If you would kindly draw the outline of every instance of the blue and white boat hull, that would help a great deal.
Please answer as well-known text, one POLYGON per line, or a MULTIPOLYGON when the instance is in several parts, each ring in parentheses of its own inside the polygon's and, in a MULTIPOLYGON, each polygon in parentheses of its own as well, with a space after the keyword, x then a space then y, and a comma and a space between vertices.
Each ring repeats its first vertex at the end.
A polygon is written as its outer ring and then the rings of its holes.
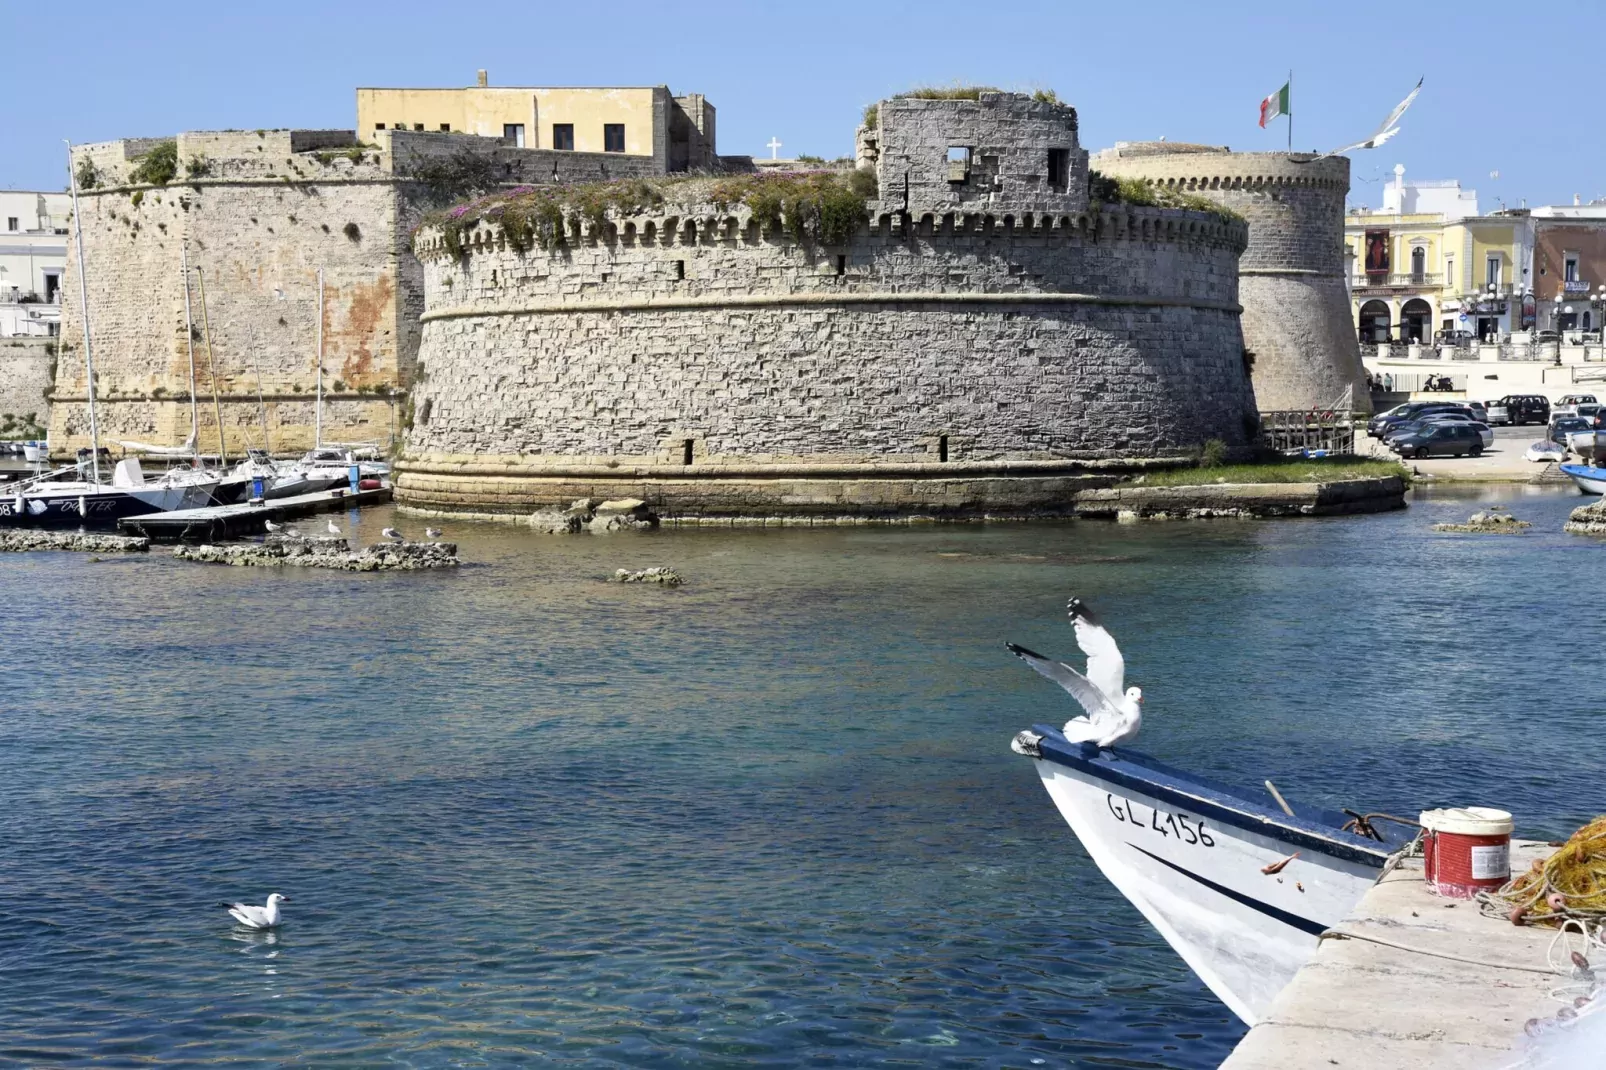
POLYGON ((1384 843, 1341 830, 1345 815, 1299 807, 1290 818, 1265 794, 1264 801, 1170 768, 1132 751, 1100 752, 1090 744, 1072 743, 1052 727, 1039 726, 1017 738, 1016 750, 1033 756, 1047 792, 1100 870, 1147 919, 1207 985, 1240 1018, 1252 1026, 1268 1011, 1273 999, 1315 951, 1320 933, 1339 922, 1377 880, 1388 858, 1404 841, 1384 843), (1275 874, 1262 871, 1298 853, 1275 874))
POLYGON ((1559 470, 1568 476, 1582 492, 1589 494, 1606 494, 1606 468, 1577 464, 1563 464, 1558 466, 1559 470))

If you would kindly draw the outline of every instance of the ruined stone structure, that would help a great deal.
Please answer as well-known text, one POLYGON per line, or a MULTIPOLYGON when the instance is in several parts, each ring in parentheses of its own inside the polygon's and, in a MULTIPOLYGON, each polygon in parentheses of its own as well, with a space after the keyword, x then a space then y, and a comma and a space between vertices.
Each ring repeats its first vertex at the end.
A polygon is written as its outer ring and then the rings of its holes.
MULTIPOLYGON (((163 139, 132 139, 78 147, 74 166, 81 179, 82 223, 102 442, 112 446, 119 438, 174 445, 190 437, 189 364, 181 254, 205 277, 206 316, 195 271, 190 282, 202 449, 217 451, 219 409, 229 454, 263 444, 257 391, 267 412, 268 436, 276 453, 304 450, 313 443, 318 361, 318 270, 324 270, 324 440, 389 443, 404 421, 423 308, 423 270, 409 250, 410 235, 435 195, 429 183, 471 159, 502 184, 572 182, 665 173, 667 157, 518 149, 488 138, 384 130, 371 144, 357 144, 349 131, 269 131, 187 132, 176 137, 177 172, 165 185, 139 180, 138 165, 163 139)), ((88 444, 88 428, 77 263, 71 256, 63 285, 63 325, 51 413, 51 443, 58 454, 88 444)))
POLYGON ((48 426, 51 376, 56 340, 48 337, 24 338, 0 338, 0 438, 29 436, 38 433, 38 428, 48 426))
POLYGON ((665 516, 944 514, 1070 512, 1070 493, 1147 459, 1185 456, 1213 437, 1242 452, 1255 428, 1255 405, 1244 360, 1236 265, 1248 237, 1243 223, 1212 212, 1087 203, 1086 167, 1074 109, 1013 94, 984 93, 979 100, 893 100, 880 103, 878 129, 860 139, 880 183, 864 224, 840 246, 801 242, 763 228, 746 207, 687 202, 595 225, 572 222, 562 245, 521 251, 495 223, 478 224, 461 251, 427 228, 417 240, 426 300, 414 421, 398 469, 397 498, 413 507, 521 513, 582 497, 640 497, 665 516))
POLYGON ((1316 159, 1308 154, 1231 152, 1224 148, 1164 142, 1123 143, 1094 155, 1091 167, 1105 175, 1149 179, 1164 186, 1206 197, 1243 215, 1249 222, 1249 243, 1239 267, 1245 345, 1253 355, 1253 381, 1261 411, 1342 408, 1369 412, 1370 399, 1349 307, 1343 247, 1344 205, 1349 185, 1349 161, 1345 156, 1316 159))

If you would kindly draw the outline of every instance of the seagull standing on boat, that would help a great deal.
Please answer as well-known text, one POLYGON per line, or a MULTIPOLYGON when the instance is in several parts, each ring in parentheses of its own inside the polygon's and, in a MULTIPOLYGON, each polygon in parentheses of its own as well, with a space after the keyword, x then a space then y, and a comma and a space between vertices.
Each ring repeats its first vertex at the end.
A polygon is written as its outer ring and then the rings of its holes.
POLYGON ((230 914, 238 924, 252 929, 263 930, 277 927, 281 922, 280 904, 290 900, 279 892, 268 895, 265 906, 257 906, 240 903, 220 902, 219 906, 227 908, 230 914))
POLYGON ((381 533, 384 537, 393 541, 400 542, 404 541, 405 537, 401 532, 391 527, 384 527, 381 533))
POLYGON ((1080 599, 1072 598, 1068 604, 1068 612, 1079 647, 1088 658, 1085 676, 1063 662, 1057 662, 1013 643, 1007 644, 1009 650, 1040 674, 1058 684, 1075 698, 1086 714, 1067 721, 1062 731, 1069 742, 1094 742, 1101 750, 1126 742, 1137 736, 1142 720, 1142 691, 1136 686, 1124 689, 1124 659, 1112 637, 1080 599))

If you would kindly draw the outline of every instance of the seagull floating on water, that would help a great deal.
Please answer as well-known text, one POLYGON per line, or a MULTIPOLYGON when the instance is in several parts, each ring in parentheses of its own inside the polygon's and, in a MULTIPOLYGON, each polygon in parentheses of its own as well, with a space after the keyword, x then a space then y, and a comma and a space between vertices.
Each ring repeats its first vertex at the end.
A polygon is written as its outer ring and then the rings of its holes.
POLYGON ((381 533, 385 538, 399 542, 404 541, 405 537, 401 532, 391 527, 384 527, 381 533))
POLYGON ((1142 719, 1142 691, 1136 686, 1124 689, 1124 659, 1113 638, 1080 599, 1072 598, 1068 604, 1068 611, 1079 647, 1088 658, 1085 676, 1066 664, 1052 660, 1016 644, 1007 644, 1009 650, 1040 674, 1058 684, 1073 696, 1085 711, 1085 715, 1073 718, 1064 724, 1063 733, 1069 742, 1094 742, 1101 750, 1128 741, 1137 735, 1142 719))
POLYGON ((443 533, 441 528, 425 528, 425 536, 431 539, 439 539, 443 533))
POLYGON ((279 892, 268 895, 265 906, 257 906, 240 903, 219 902, 218 906, 227 908, 230 914, 239 924, 252 929, 263 930, 277 927, 281 922, 280 903, 291 901, 279 892))
POLYGON ((338 536, 342 534, 341 528, 331 520, 327 522, 327 529, 330 535, 338 536))

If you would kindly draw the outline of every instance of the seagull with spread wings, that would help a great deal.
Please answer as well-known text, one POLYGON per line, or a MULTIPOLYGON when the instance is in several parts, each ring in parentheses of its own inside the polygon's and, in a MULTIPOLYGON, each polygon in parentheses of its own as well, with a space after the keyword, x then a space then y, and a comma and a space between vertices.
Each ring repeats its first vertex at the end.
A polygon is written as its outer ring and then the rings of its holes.
POLYGON ((1370 138, 1332 151, 1314 159, 1322 159, 1343 154, 1354 150, 1375 148, 1381 145, 1400 131, 1397 123, 1422 89, 1424 79, 1420 79, 1417 84, 1403 101, 1398 104, 1370 138))
POLYGON ((1136 737, 1142 721, 1142 691, 1137 687, 1124 688, 1124 659, 1112 636, 1079 598, 1072 598, 1068 604, 1068 612, 1079 647, 1088 658, 1085 675, 1064 663, 1055 661, 1013 643, 1007 644, 1009 650, 1040 674, 1058 684, 1074 697, 1085 713, 1066 722, 1062 731, 1069 742, 1093 742, 1102 750, 1136 737))

